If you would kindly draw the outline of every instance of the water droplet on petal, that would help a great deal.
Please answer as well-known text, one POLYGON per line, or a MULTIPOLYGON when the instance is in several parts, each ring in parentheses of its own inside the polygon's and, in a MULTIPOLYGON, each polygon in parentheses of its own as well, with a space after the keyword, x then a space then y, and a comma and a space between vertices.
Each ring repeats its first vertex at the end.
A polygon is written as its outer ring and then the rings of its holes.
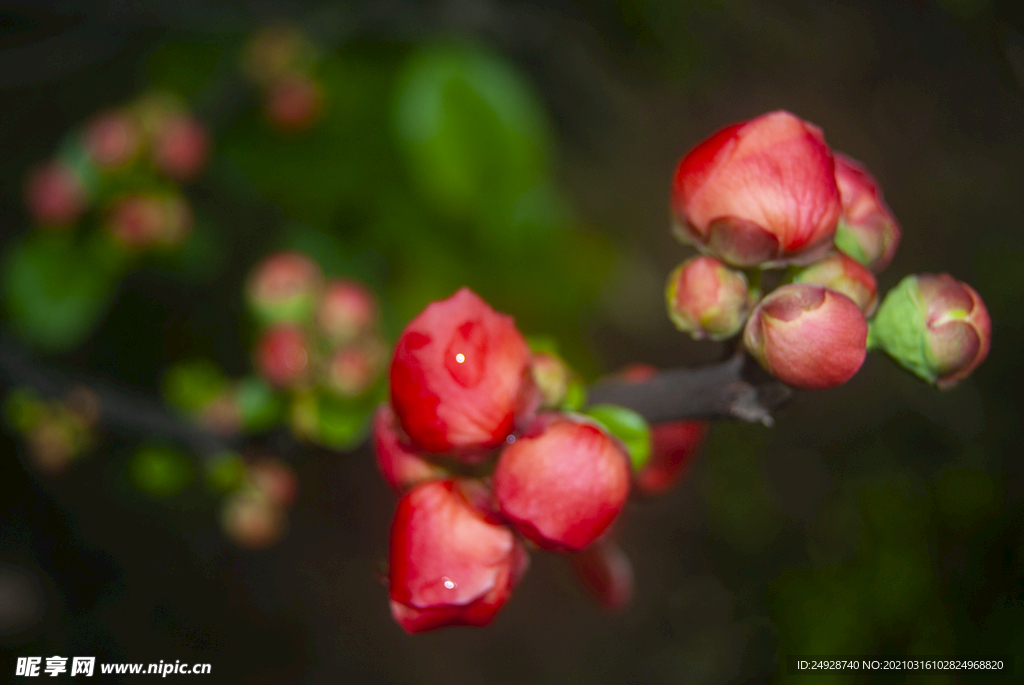
POLYGON ((457 588, 457 584, 446 576, 442 578, 443 584, 445 588, 450 590, 457 588))

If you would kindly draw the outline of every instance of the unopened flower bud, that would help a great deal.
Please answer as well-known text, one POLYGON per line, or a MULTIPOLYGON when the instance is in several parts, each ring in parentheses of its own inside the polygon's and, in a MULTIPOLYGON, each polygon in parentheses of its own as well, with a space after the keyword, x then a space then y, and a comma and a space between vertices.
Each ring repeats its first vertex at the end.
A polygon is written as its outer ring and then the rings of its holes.
POLYGON ((78 220, 87 207, 88 201, 83 183, 79 175, 63 162, 53 161, 36 168, 29 176, 26 185, 26 203, 29 211, 38 223, 48 226, 63 226, 71 224, 78 220))
POLYGON ((368 340, 358 344, 334 350, 329 360, 327 372, 327 384, 334 392, 343 397, 356 397, 371 387, 383 370, 385 352, 379 342, 374 340, 368 340))
POLYGON ((257 343, 255 354, 255 366, 260 375, 269 383, 278 387, 292 386, 304 379, 308 374, 310 365, 309 348, 305 334, 301 328, 287 324, 278 324, 265 330, 257 343))
POLYGON ((446 452, 453 449, 498 446, 512 432, 518 414, 528 414, 535 397, 529 373, 530 350, 510 316, 497 313, 471 290, 462 288, 449 298, 429 305, 406 326, 397 343, 390 369, 391 403, 401 425, 412 440, 423 449, 433 452, 446 452))
POLYGON ((666 301, 670 318, 678 329, 690 334, 694 339, 722 340, 731 337, 740 331, 748 313, 749 293, 746 277, 740 272, 728 268, 714 257, 700 256, 684 262, 670 274, 666 291, 666 301))
POLYGON ((533 381, 541 396, 541 406, 545 408, 557 408, 562 404, 572 381, 572 372, 564 361, 555 354, 544 352, 538 352, 533 355, 531 362, 531 370, 533 381))
POLYGON ((876 181, 860 163, 842 154, 835 154, 836 181, 841 194, 842 213, 835 236, 835 242, 837 247, 876 273, 881 271, 891 262, 901 238, 900 226, 883 200, 882 193, 876 181))
POLYGON ((580 550, 596 540, 611 524, 621 510, 628 496, 630 476, 629 458, 618 442, 591 423, 563 418, 543 422, 545 426, 538 432, 520 437, 502 451, 493 476, 494 490, 501 510, 522 534, 544 548, 565 551, 580 550))
POLYGON ((154 163, 161 172, 178 181, 186 181, 195 177, 206 164, 209 145, 208 137, 204 126, 190 114, 183 112, 177 112, 166 117, 157 131, 152 153, 154 163))
POLYGON ((266 115, 271 124, 280 130, 293 132, 305 130, 317 120, 322 107, 322 94, 319 85, 309 76, 297 73, 287 75, 273 82, 267 90, 264 105, 266 115))
POLYGON ((820 285, 847 296, 857 304, 866 316, 871 316, 877 305, 877 286, 875 276, 859 262, 843 253, 833 253, 822 260, 800 270, 794 278, 794 282, 820 285))
POLYGON ((846 296, 820 286, 805 284, 791 284, 782 286, 768 295, 758 306, 749 318, 744 333, 744 343, 747 350, 768 372, 790 385, 807 389, 826 389, 845 383, 858 371, 866 356, 867 323, 858 306, 846 296))
POLYGON ((392 615, 401 627, 411 634, 451 625, 487 625, 508 599, 514 586, 525 567, 526 554, 509 528, 492 521, 472 505, 460 492, 456 480, 422 482, 400 499, 391 530, 389 582, 392 615))
POLYGON ((620 546, 606 537, 600 539, 581 551, 569 554, 568 558, 575 574, 586 590, 605 608, 614 611, 625 609, 632 600, 634 585, 634 576, 631 562, 620 546))
POLYGON ((275 81, 309 62, 313 55, 313 48, 304 34, 292 26, 282 25, 273 25, 261 29, 249 40, 243 60, 243 68, 249 77, 257 83, 266 85, 275 81))
POLYGON ((103 169, 117 169, 126 165, 134 159, 141 145, 141 131, 137 120, 127 111, 115 110, 100 114, 89 123, 83 133, 83 143, 92 162, 103 169))
POLYGON ((639 491, 652 495, 660 494, 670 489, 686 471, 699 453, 708 430, 708 422, 687 420, 650 425, 651 443, 651 456, 644 466, 635 474, 634 483, 639 491))
POLYGON ((376 411, 373 422, 373 441, 378 468, 385 480, 394 491, 401 492, 420 482, 442 478, 445 473, 443 469, 430 463, 423 457, 403 434, 389 405, 383 403, 376 411))
POLYGON ((988 355, 991 336, 991 321, 984 303, 974 289, 946 274, 909 275, 886 295, 872 324, 871 343, 880 347, 904 367, 941 388, 951 387, 970 374, 988 355))
POLYGON ((295 472, 290 465, 276 458, 263 456, 257 459, 248 465, 246 469, 248 479, 253 487, 268 497, 272 502, 285 506, 289 506, 294 502, 298 489, 298 480, 295 472))
POLYGON ((810 263, 830 248, 841 209, 832 153, 818 128, 784 111, 777 111, 723 129, 693 149, 681 161, 675 173, 671 203, 677 224, 675 229, 679 237, 735 266, 765 266, 786 263, 810 263))
POLYGON ((247 300, 253 313, 263 322, 302 321, 311 316, 315 308, 322 281, 322 275, 319 266, 307 256, 297 252, 278 252, 264 259, 251 273, 247 282, 247 300))
POLYGON ((221 512, 221 526, 228 537, 241 547, 251 549, 264 549, 271 546, 280 540, 287 530, 287 515, 283 507, 258 490, 246 488, 230 494, 225 500, 221 512))
POLYGON ((163 197, 153 195, 141 194, 128 196, 119 200, 111 207, 106 220, 107 226, 112 235, 124 245, 132 248, 141 249, 159 245, 170 246, 180 244, 191 230, 192 224, 191 210, 185 200, 179 196, 163 197))
POLYGON ((317 324, 321 333, 334 345, 342 345, 348 343, 373 329, 377 320, 377 309, 376 298, 365 286, 355 281, 344 279, 333 279, 327 282, 317 308, 317 324))

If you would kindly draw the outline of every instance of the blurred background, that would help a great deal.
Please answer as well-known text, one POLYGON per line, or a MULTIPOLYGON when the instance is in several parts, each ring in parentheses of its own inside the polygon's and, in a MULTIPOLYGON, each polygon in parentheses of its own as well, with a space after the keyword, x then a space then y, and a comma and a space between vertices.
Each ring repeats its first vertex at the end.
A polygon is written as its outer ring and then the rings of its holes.
MULTIPOLYGON (((13 670, 16 656, 96 656, 100 662, 211 662, 215 683, 727 683, 787 680, 786 654, 1012 654, 1024 669, 1024 464, 1020 442, 1024 283, 1024 18, 1013 0, 772 1, 416 2, 7 2, 0 11, 0 250, 4 258, 2 347, 22 361, 157 401, 168 369, 184 360, 208 358, 230 378, 249 374, 255 327, 244 310, 243 278, 261 257, 278 248, 301 249, 329 274, 359 279, 377 295, 387 341, 427 303, 468 284, 529 334, 556 338, 561 352, 588 380, 636 361, 664 367, 708 363, 729 355, 726 344, 695 343, 673 329, 664 312, 663 285, 669 271, 688 254, 669 234, 667 200, 673 165, 691 146, 727 124, 783 107, 822 127, 830 144, 869 166, 904 228, 903 245, 878 283, 884 292, 909 272, 947 272, 974 285, 989 306, 994 325, 992 353, 972 378, 947 393, 929 388, 876 353, 850 383, 833 391, 801 394, 778 414, 775 428, 721 422, 682 485, 659 499, 630 502, 621 523, 621 542, 636 567, 636 598, 623 614, 607 614, 589 600, 560 558, 542 553, 492 626, 407 636, 392 621, 380 575, 394 502, 356 428, 346 449, 261 448, 292 463, 299 485, 285 537, 265 550, 242 549, 226 536, 196 456, 179 447, 175 457, 140 457, 139 445, 167 436, 128 434, 100 423, 77 458, 57 475, 41 465, 10 401, 0 445, 0 668, 13 670), (25 208, 25 178, 39 162, 68 153, 83 121, 155 90, 174 94, 209 132, 209 162, 186 184, 148 177, 139 183, 187 198, 194 228, 175 248, 119 257, 89 238, 102 233, 103 207, 86 212, 72 239, 39 227, 25 208), (302 36, 295 60, 312 89, 305 106, 277 102, 252 38, 267 26, 289 26, 302 36)), ((928 674, 895 682, 970 682, 928 674)), ((5 376, 5 393, 24 381, 5 376)))

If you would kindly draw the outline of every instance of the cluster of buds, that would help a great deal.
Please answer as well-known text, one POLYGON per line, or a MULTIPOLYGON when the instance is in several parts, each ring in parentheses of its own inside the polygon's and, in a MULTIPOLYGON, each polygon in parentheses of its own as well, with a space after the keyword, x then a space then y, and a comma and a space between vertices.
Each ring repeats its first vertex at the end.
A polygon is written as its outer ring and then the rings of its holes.
POLYGON ((243 60, 243 70, 260 91, 264 115, 269 123, 280 131, 295 132, 306 130, 317 121, 323 109, 323 91, 312 73, 316 62, 316 51, 306 36, 295 28, 284 26, 274 26, 263 29, 252 37, 248 44, 243 60))
POLYGON ((100 413, 99 402, 94 393, 84 387, 75 387, 63 399, 45 400, 28 389, 16 389, 9 394, 5 403, 6 417, 10 426, 24 437, 31 461, 41 471, 51 475, 57 475, 65 471, 71 462, 87 453, 95 442, 95 431, 100 413))
POLYGON ((293 431, 301 437, 331 448, 348 448, 355 444, 367 417, 378 400, 386 357, 385 346, 379 328, 376 298, 365 286, 353 280, 338 278, 326 279, 317 263, 299 252, 279 252, 268 257, 255 268, 248 279, 246 294, 250 309, 261 328, 254 352, 254 367, 265 382, 288 397, 288 415, 293 431))
POLYGON ((100 112, 69 136, 55 157, 36 167, 28 177, 25 189, 26 206, 38 225, 54 230, 67 229, 77 222, 94 206, 100 210, 102 224, 119 243, 132 249, 179 245, 191 231, 192 211, 177 186, 194 178, 206 164, 209 144, 205 128, 177 99, 165 94, 150 94, 119 108, 100 112))
POLYGON ((820 129, 782 110, 725 128, 694 148, 679 163, 673 181, 671 202, 675 235, 704 254, 684 262, 671 274, 666 292, 669 316, 679 329, 698 339, 724 340, 742 332, 745 349, 769 372, 790 385, 808 389, 832 388, 849 380, 862 366, 869 344, 881 348, 924 379, 946 388, 970 374, 988 351, 990 327, 984 304, 971 288, 948 277, 913 276, 888 296, 868 329, 879 300, 875 275, 891 262, 901 237, 901 227, 883 200, 878 184, 859 162, 830 150, 820 129), (760 292, 761 270, 790 266, 783 284, 767 294, 760 292))
POLYGON ((280 420, 283 408, 281 398, 265 380, 256 374, 237 380, 229 379, 219 365, 207 360, 196 360, 177 363, 168 369, 163 378, 163 395, 170 404, 187 416, 215 434, 227 437, 243 433, 252 433, 265 430, 280 420))
POLYGON ((407 632, 418 632, 451 625, 485 625, 495 617, 528 565, 528 549, 537 548, 565 554, 585 587, 609 608, 625 605, 632 592, 632 570, 609 532, 628 499, 631 479, 631 449, 598 419, 572 411, 580 402, 578 381, 556 353, 532 352, 511 317, 496 312, 472 291, 463 288, 447 299, 432 303, 410 322, 398 340, 390 368, 390 402, 378 408, 374 421, 374 444, 378 466, 386 482, 401 496, 391 530, 389 585, 392 615, 407 632))
POLYGON ((220 519, 221 527, 227 537, 240 547, 248 549, 264 549, 275 544, 286 534, 288 527, 288 511, 295 501, 298 490, 298 478, 289 464, 273 457, 260 456, 245 460, 233 453, 216 458, 208 465, 207 482, 216 491, 226 493, 221 505, 220 519))

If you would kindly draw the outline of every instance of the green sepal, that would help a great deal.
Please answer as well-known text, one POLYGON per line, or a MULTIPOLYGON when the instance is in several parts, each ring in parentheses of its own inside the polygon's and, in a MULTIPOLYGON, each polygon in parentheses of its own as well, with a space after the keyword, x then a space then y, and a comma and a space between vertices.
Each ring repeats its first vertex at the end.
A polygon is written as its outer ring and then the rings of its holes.
POLYGON ((165 445, 149 444, 138 448, 129 463, 129 476, 138 489, 156 497, 166 497, 174 495, 182 490, 191 482, 193 475, 192 463, 185 455, 173 448, 165 445))
POLYGON ((903 367, 930 383, 934 383, 938 375, 928 339, 925 317, 925 310, 917 284, 916 276, 910 275, 901 280, 898 285, 887 293, 870 325, 868 343, 869 347, 882 349, 903 367))
POLYGON ((650 429, 645 419, 638 413, 622 406, 610 404, 603 404, 590 407, 583 414, 599 422, 609 432, 621 440, 628 450, 633 470, 638 471, 646 464, 650 457, 651 448, 650 429))
POLYGON ((853 231, 841 220, 840 220, 837 226, 834 241, 837 248, 841 251, 865 266, 869 266, 870 261, 853 231))

